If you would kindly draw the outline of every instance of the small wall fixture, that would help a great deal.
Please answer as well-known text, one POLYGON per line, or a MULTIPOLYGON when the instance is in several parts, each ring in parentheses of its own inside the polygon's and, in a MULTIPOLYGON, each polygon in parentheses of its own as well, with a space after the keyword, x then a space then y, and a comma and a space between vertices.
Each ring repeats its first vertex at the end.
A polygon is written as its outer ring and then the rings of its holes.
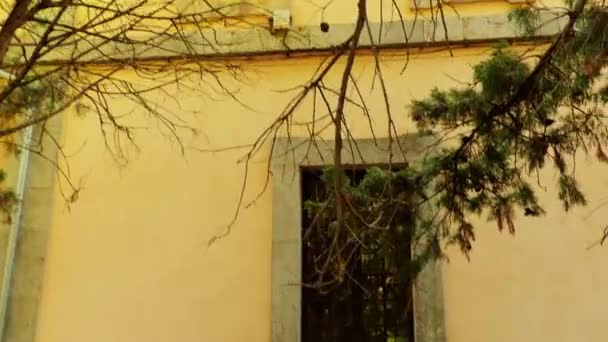
POLYGON ((276 9, 272 11, 272 16, 270 19, 270 28, 272 32, 289 30, 291 27, 291 13, 289 9, 276 9))

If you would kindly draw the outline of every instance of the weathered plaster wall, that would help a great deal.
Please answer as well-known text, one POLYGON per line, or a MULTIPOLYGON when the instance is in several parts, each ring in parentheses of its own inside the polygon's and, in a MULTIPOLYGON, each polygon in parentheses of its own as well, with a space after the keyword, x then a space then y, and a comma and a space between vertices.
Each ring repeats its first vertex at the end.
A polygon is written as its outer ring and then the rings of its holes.
POLYGON ((608 248, 597 243, 608 220, 606 189, 608 185, 608 166, 597 164, 594 157, 577 159, 577 174, 589 200, 589 206, 566 214, 561 204, 556 201, 557 191, 554 185, 558 175, 550 170, 541 176, 541 183, 548 188, 547 192, 540 192, 540 200, 545 204, 548 215, 541 219, 536 220, 520 216, 517 221, 517 234, 513 236, 498 233, 490 223, 486 229, 478 231, 477 242, 473 250, 470 264, 462 256, 453 256, 445 269, 444 278, 446 292, 447 330, 451 341, 586 341, 601 342, 607 339, 608 335, 602 327, 608 324, 605 312, 607 298, 608 272, 605 264, 608 254, 608 248))
MULTIPOLYGON (((55 181, 57 176, 55 167, 51 161, 57 158, 57 146, 50 139, 45 137, 42 143, 45 158, 35 154, 31 154, 24 191, 21 197, 22 211, 19 233, 13 267, 11 288, 5 325, 5 341, 23 342, 34 341, 37 330, 38 317, 46 264, 49 235, 52 224, 52 209, 59 204, 54 202, 55 181)), ((61 136, 61 120, 56 118, 46 122, 45 129, 54 136, 61 136)), ((40 134, 35 131, 34 136, 35 145, 40 134)))
MULTIPOLYGON (((174 140, 158 133, 158 124, 134 118, 132 123, 151 129, 136 131, 139 152, 132 146, 125 148, 131 163, 121 167, 105 148, 96 120, 69 113, 56 128, 62 132, 65 151, 69 158, 72 179, 84 187, 79 199, 68 211, 48 164, 34 160, 24 204, 25 213, 8 324, 9 341, 69 342, 84 341, 269 341, 271 337, 271 262, 274 190, 270 187, 256 202, 241 211, 228 236, 208 248, 209 239, 224 231, 233 218, 246 168, 237 162, 247 150, 241 149, 219 152, 200 151, 250 144, 272 121, 294 93, 275 92, 308 81, 320 59, 300 57, 294 59, 273 57, 264 62, 254 61, 244 64, 248 76, 243 83, 226 79, 226 85, 239 90, 238 97, 249 109, 211 91, 205 81, 174 89, 149 95, 200 131, 198 136, 184 138, 187 155, 182 157, 174 140), (48 238, 49 255, 45 259, 48 238)), ((577 166, 591 203, 587 209, 564 215, 553 191, 542 195, 550 216, 536 220, 521 218, 516 238, 497 233, 493 224, 483 224, 470 263, 457 253, 450 253, 450 262, 441 266, 442 284, 431 284, 443 297, 447 341, 607 341, 605 306, 608 275, 602 262, 608 254, 607 248, 586 249, 598 236, 608 217, 606 210, 591 211, 606 199, 603 191, 608 185, 606 168, 582 159, 577 166)), ((480 61, 488 49, 456 49, 454 59, 446 53, 414 54, 405 74, 399 75, 405 60, 404 53, 388 53, 383 61, 396 124, 403 134, 414 132, 405 107, 412 98, 424 97, 433 86, 453 86, 471 79, 470 65, 480 61)), ((334 1, 323 11, 312 1, 290 1, 295 32, 286 41, 292 49, 328 48, 344 40, 350 33, 356 8, 349 1, 334 1), (317 26, 321 20, 331 23, 331 35, 322 34, 317 26)), ((447 11, 450 39, 464 41, 514 36, 515 30, 506 23, 505 11, 513 7, 504 1, 456 5, 462 19, 447 11)), ((228 26, 219 33, 222 39, 235 43, 222 47, 224 53, 255 53, 268 50, 287 51, 280 39, 264 29, 240 32, 228 26)), ((371 57, 362 57, 356 68, 377 131, 381 135, 387 125, 381 92, 370 89, 373 69, 371 57)), ((267 149, 263 150, 248 167, 245 204, 255 199, 266 183, 267 149)), ((358 138, 371 138, 367 120, 352 106, 347 108, 350 131, 358 138)), ((372 21, 397 19, 393 6, 372 2, 370 10, 372 21)), ((423 12, 412 41, 420 45, 429 42, 428 12, 423 12)), ((402 42, 397 25, 383 27, 385 44, 402 42)), ((111 104, 117 113, 128 113, 134 106, 125 99, 117 99, 111 104)), ((312 105, 309 100, 295 117, 306 121, 312 105)), ((400 0, 410 24, 414 17, 409 0, 400 0)), ((9 184, 15 184, 15 160, 9 158, 9 184)), ((6 243, 7 227, 0 228, 0 248, 6 243)), ((560 27, 557 22, 544 28, 543 34, 550 34, 560 27)), ((307 134, 301 125, 291 132, 296 136, 307 134)), ((338 84, 339 72, 334 72, 329 83, 338 84)), ((214 53, 209 48, 199 47, 202 56, 214 53)), ((554 176, 549 172, 545 180, 549 189, 554 176)), ((283 0, 263 2, 281 7, 283 0)), ((174 43, 170 48, 182 52, 184 47, 174 43)), ((378 32, 381 26, 371 23, 372 31, 378 32)), ((327 131, 321 135, 330 139, 333 133, 327 131)), ((126 71, 123 77, 136 77, 126 71)), ((435 39, 444 38, 440 30, 435 39)), ((158 51, 147 52, 154 58, 158 51)))
MULTIPOLYGON (((233 217, 245 167, 237 162, 245 150, 206 153, 195 150, 250 144, 290 98, 290 94, 275 92, 306 81, 319 62, 316 58, 248 63, 250 79, 240 89, 239 98, 255 110, 251 111, 232 101, 216 101, 182 87, 179 96, 180 107, 170 99, 178 92, 152 95, 200 129, 199 136, 185 141, 187 157, 181 157, 176 146, 153 130, 139 132, 136 137, 142 152, 132 154, 132 162, 119 169, 105 149, 94 118, 66 117, 63 129, 66 150, 70 152, 72 175, 86 186, 69 213, 60 201, 54 201, 48 260, 36 339, 41 342, 101 341, 269 341, 271 333, 271 266, 272 189, 265 192, 254 204, 242 210, 229 235, 208 248, 208 239, 223 232, 233 217), (191 117, 188 110, 200 110, 199 114, 191 117)), ((589 209, 563 215, 553 193, 541 196, 551 216, 536 220, 522 218, 517 237, 499 234, 491 223, 483 226, 470 263, 457 253, 451 253, 450 263, 443 265, 447 339, 451 342, 488 341, 606 341, 606 316, 602 314, 608 297, 602 291, 608 284, 608 275, 602 262, 608 254, 607 248, 585 249, 600 233, 600 223, 608 221, 606 211, 598 211, 586 220, 584 215, 602 201, 608 183, 606 166, 592 166, 583 161, 577 166, 591 203, 589 209)), ((414 132, 405 107, 411 98, 424 96, 431 87, 456 85, 456 80, 470 80, 470 66, 483 58, 484 49, 457 50, 453 59, 445 53, 413 56, 404 77, 399 74, 404 62, 403 56, 388 57, 383 61, 390 72, 385 72, 397 125, 401 132, 414 132)), ((381 93, 369 89, 373 70, 370 57, 364 57, 356 69, 366 93, 370 91, 369 104, 378 133, 386 127, 381 93)), ((245 203, 251 202, 266 183, 266 149, 249 166, 245 203)), ((351 131, 357 137, 370 138, 367 120, 351 107, 347 108, 351 131)), ((118 110, 129 111, 131 104, 117 100, 113 105, 118 110)), ((303 135, 302 129, 294 129, 294 136, 303 135)), ((336 83, 338 74, 331 74, 332 82, 336 83)), ((553 179, 550 175, 545 181, 549 187, 553 179)))
MULTIPOLYGON (((34 152, 14 154, 9 144, 22 144, 23 134, 18 134, 0 139, 0 167, 6 174, 6 178, 2 185, 3 190, 10 190, 15 192, 22 210, 20 215, 14 210, 9 223, 3 212, 0 223, 0 277, 2 291, 7 291, 6 313, 3 324, 2 340, 20 342, 33 341, 36 333, 36 327, 46 260, 49 230, 51 226, 55 181, 55 168, 51 163, 56 157, 57 149, 55 143, 46 137, 41 142, 39 130, 35 129, 32 140, 32 150, 37 151, 40 145, 44 151, 44 158, 34 152), (13 250, 14 254, 12 260, 9 252, 12 235, 17 237, 13 250), (20 175, 22 160, 28 160, 28 165, 25 175, 20 175), (20 190, 18 184, 22 176, 26 179, 24 188, 20 190), (18 235, 11 230, 18 228, 18 235), (18 227, 13 224, 19 222, 18 227)), ((57 137, 61 136, 61 120, 53 119, 44 124, 46 131, 57 137)))

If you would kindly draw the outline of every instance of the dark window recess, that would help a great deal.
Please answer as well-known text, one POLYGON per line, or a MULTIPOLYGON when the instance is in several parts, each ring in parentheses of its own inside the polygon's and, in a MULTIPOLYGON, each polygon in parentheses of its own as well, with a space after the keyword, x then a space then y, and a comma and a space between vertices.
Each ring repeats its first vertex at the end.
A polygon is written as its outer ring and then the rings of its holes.
MULTIPOLYGON (((373 250, 365 250, 361 248, 348 266, 350 277, 346 277, 343 282, 326 293, 321 293, 315 288, 302 286, 301 326, 302 342, 414 342, 413 319, 412 285, 408 277, 396 277, 393 271, 387 269, 386 264, 373 250)), ((302 204, 309 200, 320 201, 326 196, 325 189, 321 176, 322 170, 305 168, 302 172, 302 204)), ((310 275, 314 275, 314 259, 319 249, 325 246, 317 246, 309 240, 302 245, 302 277, 304 285, 313 280, 310 275)), ((366 168, 353 168, 346 172, 352 183, 357 184, 365 177, 366 168)), ((403 263, 407 265, 410 261, 409 239, 405 244, 407 249, 397 255, 404 258, 403 263)), ((312 219, 303 212, 302 218, 303 238, 312 219)))

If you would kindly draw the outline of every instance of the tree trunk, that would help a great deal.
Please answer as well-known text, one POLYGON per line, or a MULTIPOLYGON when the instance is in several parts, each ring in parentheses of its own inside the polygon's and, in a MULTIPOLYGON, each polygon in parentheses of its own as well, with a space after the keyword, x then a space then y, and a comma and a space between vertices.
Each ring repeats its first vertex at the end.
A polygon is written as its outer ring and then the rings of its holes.
POLYGON ((27 20, 28 10, 31 0, 15 0, 15 3, 8 17, 0 30, 0 67, 4 65, 4 61, 10 45, 17 29, 23 25, 27 20))

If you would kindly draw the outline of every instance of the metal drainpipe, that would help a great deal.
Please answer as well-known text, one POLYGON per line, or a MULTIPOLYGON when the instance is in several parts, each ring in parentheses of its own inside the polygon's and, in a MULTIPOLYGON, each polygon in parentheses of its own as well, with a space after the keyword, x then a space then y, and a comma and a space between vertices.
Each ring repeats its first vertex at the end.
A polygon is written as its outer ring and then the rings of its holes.
MULTIPOLYGON (((22 204, 29 165, 30 155, 30 151, 26 148, 22 152, 20 156, 19 167, 19 172, 17 186, 15 190, 16 195, 19 200, 16 205, 13 221, 10 228, 6 251, 2 284, 0 291, 0 341, 5 341, 5 330, 7 319, 7 312, 12 283, 14 264, 21 223, 22 209, 22 204)), ((31 144, 33 130, 33 126, 29 126, 24 129, 23 143, 26 147, 31 144)), ((1 70, 0 71, 0 77, 9 79, 13 76, 1 70)))

